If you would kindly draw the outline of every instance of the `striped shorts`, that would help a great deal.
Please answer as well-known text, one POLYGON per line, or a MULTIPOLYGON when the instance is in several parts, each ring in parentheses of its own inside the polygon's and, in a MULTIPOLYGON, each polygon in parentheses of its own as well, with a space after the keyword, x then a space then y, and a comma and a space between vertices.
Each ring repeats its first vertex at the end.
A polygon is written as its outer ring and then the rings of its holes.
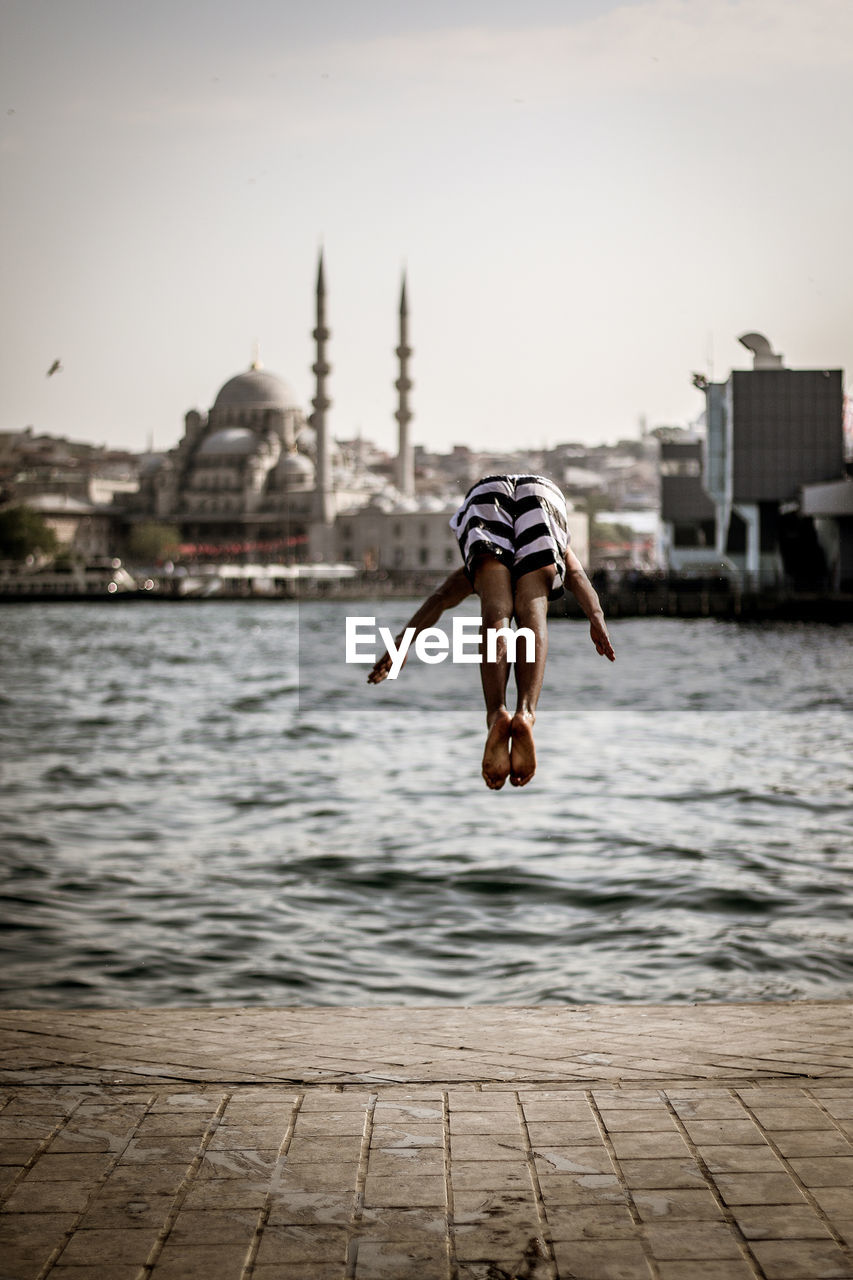
POLYGON ((499 475, 482 478, 468 492, 462 504, 449 523, 458 540, 467 572, 472 581, 477 560, 484 555, 494 557, 509 567, 514 581, 535 569, 554 564, 557 572, 548 599, 555 600, 562 596, 565 573, 565 554, 569 539, 565 500, 558 487, 547 478, 536 475, 499 475))

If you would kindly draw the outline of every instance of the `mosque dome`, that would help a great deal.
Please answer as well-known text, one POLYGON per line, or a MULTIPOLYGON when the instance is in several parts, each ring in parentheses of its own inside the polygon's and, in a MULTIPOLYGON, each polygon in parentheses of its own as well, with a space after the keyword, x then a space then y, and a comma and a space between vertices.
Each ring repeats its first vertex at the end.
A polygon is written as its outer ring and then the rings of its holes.
POLYGON ((304 488, 313 486, 315 475, 314 465, 310 458, 297 452, 288 452, 283 455, 278 465, 278 470, 286 487, 290 489, 304 488))
POLYGON ((199 449, 199 456, 209 457, 230 456, 248 456, 256 451, 260 442, 258 435, 254 432, 247 428, 232 427, 219 430, 212 433, 204 440, 199 449))
POLYGON ((213 406, 213 410, 244 409, 293 409, 299 407, 296 394, 286 381, 254 365, 250 369, 231 378, 220 389, 213 406))

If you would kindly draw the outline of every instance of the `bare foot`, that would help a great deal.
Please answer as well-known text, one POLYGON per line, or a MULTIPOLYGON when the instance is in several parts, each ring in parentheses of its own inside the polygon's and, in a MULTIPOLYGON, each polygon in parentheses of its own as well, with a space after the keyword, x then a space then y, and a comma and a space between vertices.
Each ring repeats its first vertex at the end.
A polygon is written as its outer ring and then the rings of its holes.
POLYGON ((536 755, 532 729, 534 718, 530 713, 516 712, 511 721, 511 784, 518 787, 526 785, 534 775, 536 768, 536 755))
POLYGON ((501 789, 510 773, 510 755, 509 746, 511 719, 508 712, 504 707, 494 714, 490 727, 485 746, 482 764, 482 774, 487 786, 494 790, 501 789))

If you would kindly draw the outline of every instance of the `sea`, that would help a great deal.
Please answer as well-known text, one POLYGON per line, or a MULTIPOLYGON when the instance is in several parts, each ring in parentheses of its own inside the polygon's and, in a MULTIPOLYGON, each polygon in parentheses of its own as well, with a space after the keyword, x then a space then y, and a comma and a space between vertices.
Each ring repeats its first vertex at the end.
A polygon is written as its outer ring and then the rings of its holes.
POLYGON ((3 920, 0 1001, 4 1007, 403 1005, 753 1001, 853 997, 853 627, 644 618, 612 623, 616 664, 597 656, 584 621, 554 619, 536 734, 540 767, 528 787, 488 791, 480 775, 484 717, 476 665, 408 661, 397 680, 369 686, 366 666, 345 662, 346 618, 355 615, 397 630, 413 602, 110 602, 28 604, 1 607, 2 679, 0 686, 0 873, 3 920))

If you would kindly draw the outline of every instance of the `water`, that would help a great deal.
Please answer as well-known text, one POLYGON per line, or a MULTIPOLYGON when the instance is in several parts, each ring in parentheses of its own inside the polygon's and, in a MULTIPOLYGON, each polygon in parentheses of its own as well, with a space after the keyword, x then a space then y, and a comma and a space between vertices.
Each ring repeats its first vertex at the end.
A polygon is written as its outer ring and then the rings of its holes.
POLYGON ((0 609, 3 651, 0 861, 5 929, 0 967, 0 1001, 5 1007, 236 1004, 506 1003, 847 998, 853 993, 853 837, 851 629, 805 625, 739 626, 707 620, 633 620, 614 624, 615 667, 595 655, 584 624, 555 620, 537 735, 540 769, 528 788, 488 792, 478 775, 483 733, 477 667, 408 663, 397 682, 369 688, 365 668, 344 665, 344 616, 350 611, 400 625, 411 604, 148 604, 30 605, 0 609))

